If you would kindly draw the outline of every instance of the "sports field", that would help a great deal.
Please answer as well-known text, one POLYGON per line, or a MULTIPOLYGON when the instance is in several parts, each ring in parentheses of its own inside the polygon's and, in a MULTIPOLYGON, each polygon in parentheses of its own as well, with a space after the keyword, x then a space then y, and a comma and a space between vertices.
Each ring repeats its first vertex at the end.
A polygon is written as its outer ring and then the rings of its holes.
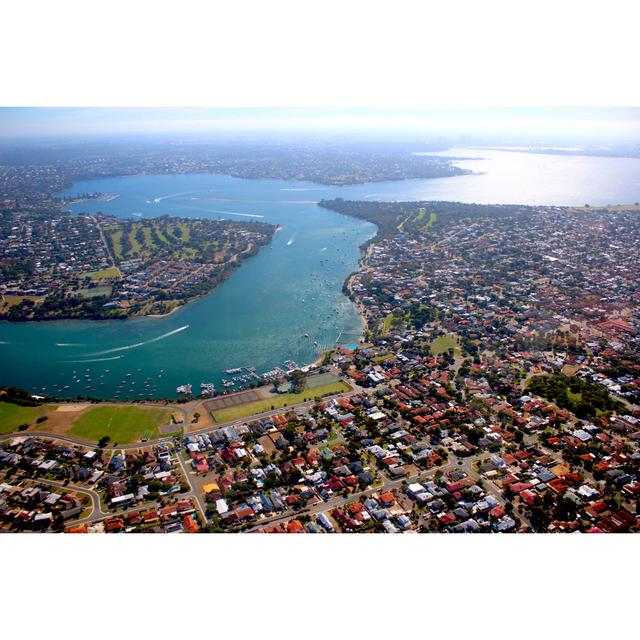
POLYGON ((331 373, 322 373, 324 374, 313 375, 306 378, 305 382, 307 389, 313 390, 317 388, 338 382, 339 378, 335 375, 331 373))
POLYGON ((450 334, 445 336, 440 336, 436 338, 431 342, 430 349, 432 355, 439 355, 446 352, 450 349, 454 349, 454 351, 459 352, 459 348, 457 340, 455 335, 450 334))
POLYGON ((0 402, 0 434, 9 433, 16 431, 20 425, 32 423, 44 413, 42 407, 25 407, 6 402, 0 402))
POLYGON ((293 405, 299 403, 319 397, 341 393, 349 391, 350 387, 346 383, 336 380, 328 384, 307 388, 300 393, 290 393, 274 395, 270 398, 212 411, 211 415, 217 423, 227 422, 239 419, 256 414, 293 405))
POLYGON ((118 278, 122 275, 118 267, 113 266, 108 268, 97 271, 84 273, 83 276, 88 277, 95 281, 99 281, 108 279, 113 278, 118 278))
POLYGON ((171 419, 171 411, 166 409, 130 406, 98 406, 86 411, 74 421, 72 426, 67 433, 90 441, 97 441, 105 435, 109 435, 112 444, 116 443, 123 444, 135 442, 143 438, 153 438, 159 435, 159 425, 169 423, 171 419))
POLYGON ((77 294, 81 297, 86 298, 92 298, 102 296, 110 296, 112 292, 112 287, 108 286, 96 286, 98 287, 81 289, 77 290, 77 294))

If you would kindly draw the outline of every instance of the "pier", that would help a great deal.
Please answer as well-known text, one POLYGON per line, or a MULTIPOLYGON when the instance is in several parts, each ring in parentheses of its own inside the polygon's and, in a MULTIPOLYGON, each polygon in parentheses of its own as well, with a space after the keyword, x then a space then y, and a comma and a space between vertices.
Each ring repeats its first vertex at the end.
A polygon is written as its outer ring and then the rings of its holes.
POLYGON ((340 331, 336 339, 334 344, 337 345, 349 343, 353 343, 354 341, 353 339, 342 339, 343 336, 347 337, 350 336, 355 339, 355 342, 359 341, 362 335, 359 333, 340 331))

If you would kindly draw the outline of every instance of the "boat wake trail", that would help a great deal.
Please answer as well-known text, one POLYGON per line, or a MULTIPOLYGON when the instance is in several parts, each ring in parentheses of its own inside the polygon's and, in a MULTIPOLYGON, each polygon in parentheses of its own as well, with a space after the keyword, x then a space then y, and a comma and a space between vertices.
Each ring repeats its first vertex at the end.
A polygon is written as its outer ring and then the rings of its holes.
POLYGON ((232 211, 224 210, 219 210, 193 206, 187 205, 182 205, 181 208, 195 211, 199 211, 207 213, 217 213, 237 216, 255 218, 264 218, 263 215, 247 213, 241 213, 232 211))
POLYGON ((285 205, 306 204, 317 204, 319 200, 247 200, 236 198, 224 198, 206 197, 199 200, 204 203, 209 202, 225 202, 237 204, 281 204, 285 205))
MULTIPOLYGON (((179 197, 188 196, 194 194, 207 192, 218 191, 213 189, 198 189, 184 192, 180 192, 158 197, 153 198, 153 203, 158 203, 165 200, 179 197)), ((191 198, 192 200, 199 198, 191 198)))
POLYGON ((86 363, 101 362, 117 360, 122 358, 125 356, 119 355, 117 356, 104 358, 86 359, 76 360, 72 360, 60 361, 66 364, 73 363, 77 363, 82 364, 86 363))
POLYGON ((146 341, 132 344, 87 354, 89 356, 98 356, 133 349, 159 341, 169 337, 185 330, 189 327, 189 325, 185 325, 176 329, 156 337, 146 341))
POLYGON ((55 346, 60 347, 81 347, 85 346, 84 344, 80 343, 55 343, 55 346))
POLYGON ((153 203, 157 204, 158 203, 165 200, 178 197, 183 196, 189 195, 193 193, 197 193, 199 191, 189 191, 187 192, 183 192, 171 194, 154 198, 153 199, 153 203))
POLYGON ((280 191, 289 191, 296 192, 301 191, 299 192, 308 191, 314 191, 321 190, 324 188, 322 187, 312 187, 308 188, 281 188, 280 191))
POLYGON ((222 210, 209 210, 214 213, 219 213, 238 216, 256 218, 264 218, 264 216, 263 215, 244 213, 222 210))

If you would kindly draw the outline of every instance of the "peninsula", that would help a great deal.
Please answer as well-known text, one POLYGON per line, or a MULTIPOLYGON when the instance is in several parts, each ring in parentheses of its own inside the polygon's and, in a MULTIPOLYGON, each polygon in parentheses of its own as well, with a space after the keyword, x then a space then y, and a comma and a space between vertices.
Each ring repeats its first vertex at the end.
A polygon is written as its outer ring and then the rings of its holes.
POLYGON ((0 218, 0 318, 11 320, 43 320, 79 318, 94 319, 118 319, 134 316, 167 314, 188 302, 211 291, 228 278, 244 259, 258 253, 261 247, 269 243, 276 227, 264 223, 170 217, 139 220, 100 215, 73 215, 62 212, 43 215, 25 212, 5 212, 0 218))
MULTIPOLYGON (((115 194, 85 193, 64 199, 56 195, 79 181, 120 176, 147 175, 218 174, 247 179, 286 180, 313 182, 317 184, 338 186, 410 179, 427 179, 460 176, 471 172, 454 165, 451 159, 444 157, 411 155, 415 148, 407 145, 362 143, 340 144, 295 142, 242 144, 230 141, 213 143, 199 141, 195 144, 184 142, 151 145, 142 141, 131 140, 78 144, 72 142, 34 149, 6 146, 0 148, 0 210, 25 210, 54 211, 79 201, 90 200, 110 201, 115 194)), ((419 148, 436 151, 447 147, 424 144, 419 148)))

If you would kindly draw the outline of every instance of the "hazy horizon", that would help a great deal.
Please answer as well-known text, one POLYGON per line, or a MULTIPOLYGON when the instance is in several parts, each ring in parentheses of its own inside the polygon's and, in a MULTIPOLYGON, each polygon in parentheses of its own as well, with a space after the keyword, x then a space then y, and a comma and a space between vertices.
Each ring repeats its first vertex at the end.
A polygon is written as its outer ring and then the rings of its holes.
POLYGON ((259 135, 277 138, 282 136, 330 138, 365 137, 373 141, 386 139, 442 141, 450 144, 462 137, 467 144, 517 143, 530 145, 569 144, 591 145, 632 144, 640 142, 640 108, 617 107, 503 108, 403 109, 371 108, 216 108, 196 107, 192 108, 44 107, 9 107, 0 109, 0 142, 16 143, 21 141, 58 140, 151 135, 164 137, 179 136, 241 137, 259 135))

